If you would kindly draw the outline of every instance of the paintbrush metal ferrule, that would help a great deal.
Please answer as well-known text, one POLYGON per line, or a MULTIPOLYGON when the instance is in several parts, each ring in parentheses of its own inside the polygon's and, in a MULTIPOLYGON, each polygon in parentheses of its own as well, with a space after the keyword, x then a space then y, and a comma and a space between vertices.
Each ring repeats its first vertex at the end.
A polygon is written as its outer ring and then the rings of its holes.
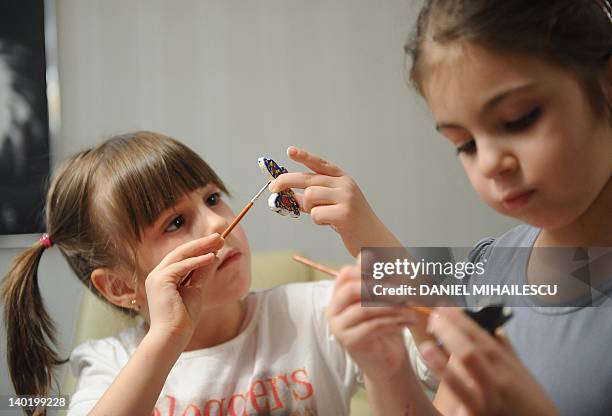
POLYGON ((251 200, 250 202, 255 202, 259 197, 265 190, 269 185, 270 185, 271 181, 268 181, 257 193, 251 200))
POLYGON ((232 222, 221 235, 222 238, 226 238, 229 234, 242 219, 250 209, 261 194, 267 187, 271 181, 268 181, 257 193, 247 204, 239 214, 235 218, 232 222))

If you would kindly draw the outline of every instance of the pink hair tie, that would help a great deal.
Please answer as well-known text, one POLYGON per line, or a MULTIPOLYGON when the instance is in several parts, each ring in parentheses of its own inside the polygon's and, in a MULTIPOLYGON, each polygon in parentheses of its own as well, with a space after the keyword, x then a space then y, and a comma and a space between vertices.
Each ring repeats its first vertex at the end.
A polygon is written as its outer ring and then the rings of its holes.
POLYGON ((40 238, 39 241, 45 248, 49 248, 52 246, 52 242, 48 234, 44 233, 40 238))

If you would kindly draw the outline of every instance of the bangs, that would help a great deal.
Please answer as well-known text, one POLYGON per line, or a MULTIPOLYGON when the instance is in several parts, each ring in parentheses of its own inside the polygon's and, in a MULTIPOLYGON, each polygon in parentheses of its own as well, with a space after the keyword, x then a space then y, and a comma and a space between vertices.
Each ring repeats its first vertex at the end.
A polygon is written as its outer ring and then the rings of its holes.
MULTIPOLYGON (((101 175, 99 183, 104 184, 97 193, 101 200, 97 202, 105 204, 94 209, 110 210, 103 216, 110 221, 107 225, 115 224, 121 227, 123 232, 130 231, 135 242, 140 240, 145 228, 152 225, 161 213, 174 205, 186 194, 212 183, 228 195, 227 189, 221 180, 202 158, 186 146, 168 137, 156 133, 146 132, 137 132, 114 137, 103 144, 105 157, 104 167, 100 171, 101 175)), ((116 232, 117 228, 111 227, 115 230, 105 230, 112 233, 116 232)))

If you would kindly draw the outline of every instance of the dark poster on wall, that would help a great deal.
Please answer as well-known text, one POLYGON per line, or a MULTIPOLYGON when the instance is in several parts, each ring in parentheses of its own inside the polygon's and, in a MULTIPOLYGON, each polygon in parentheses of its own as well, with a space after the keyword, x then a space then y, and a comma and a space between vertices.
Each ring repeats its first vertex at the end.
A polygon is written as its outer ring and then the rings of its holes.
POLYGON ((46 90, 46 71, 44 25, 44 2, 40 0, 1 0, 0 5, 0 235, 37 233, 43 231, 42 214, 46 184, 50 168, 49 151, 49 121, 46 90))

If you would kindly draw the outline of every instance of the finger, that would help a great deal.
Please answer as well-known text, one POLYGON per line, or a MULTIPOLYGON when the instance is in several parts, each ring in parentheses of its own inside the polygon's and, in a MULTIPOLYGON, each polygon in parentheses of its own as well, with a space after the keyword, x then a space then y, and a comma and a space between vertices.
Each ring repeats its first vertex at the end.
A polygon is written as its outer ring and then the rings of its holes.
POLYGON ((404 317, 381 317, 362 322, 362 323, 353 327, 349 328, 338 334, 338 339, 346 345, 352 345, 362 341, 367 337, 372 337, 384 333, 395 332, 400 333, 406 325, 410 324, 410 320, 404 317))
POLYGON ((190 241, 181 245, 170 251, 154 269, 155 270, 159 270, 179 261, 205 253, 214 252, 220 249, 223 245, 224 241, 218 233, 214 233, 205 237, 190 241))
POLYGON ((448 363, 448 356, 446 352, 432 341, 427 340, 421 343, 418 348, 420 354, 429 369, 433 371, 436 376, 441 379, 448 363))
POLYGON ((360 282, 362 274, 360 266, 360 262, 359 257, 354 265, 345 265, 338 270, 337 276, 335 280, 335 284, 334 291, 341 290, 342 285, 351 284, 355 284, 355 282, 360 282))
POLYGON ((357 326, 363 322, 373 319, 384 317, 388 317, 405 318, 405 322, 414 323, 414 317, 412 312, 404 310, 400 308, 386 307, 364 307, 359 304, 352 304, 346 308, 343 312, 336 316, 334 322, 335 326, 339 329, 346 329, 357 326))
MULTIPOLYGON (((472 319, 465 314, 460 308, 452 307, 441 307, 436 308, 430 319, 430 323, 437 317, 443 318, 441 321, 447 326, 450 327, 449 333, 460 334, 461 338, 466 338, 476 344, 482 346, 484 345, 491 346, 495 343, 493 338, 472 319)), ((452 352, 460 353, 462 351, 460 350, 452 352)))
POLYGON ((318 225, 330 225, 337 224, 341 220, 346 218, 346 207, 339 205, 335 204, 333 205, 321 205, 313 207, 310 211, 310 215, 313 222, 318 225))
POLYGON ((181 260, 181 261, 172 264, 164 269, 164 274, 172 278, 173 281, 178 284, 184 277, 192 271, 210 264, 214 262, 216 258, 215 253, 206 253, 206 254, 181 260))
MULTIPOLYGON (((198 273, 194 272, 198 269, 194 269, 189 271, 186 275, 179 279, 178 288, 179 292, 183 295, 189 293, 188 289, 201 288, 201 283, 206 275, 204 271, 206 269, 202 269, 202 272, 198 273)), ((210 264, 205 264, 207 265, 201 266, 204 268, 210 264)))
POLYGON ((202 289, 201 285, 197 284, 191 284, 188 286, 184 287, 179 290, 180 295, 190 317, 196 320, 200 318, 193 313, 198 310, 198 306, 201 302, 202 296, 202 289))
POLYGON ((495 333, 496 339, 502 346, 505 350, 515 355, 516 357, 516 353, 513 346, 510 341, 507 337, 505 332, 503 328, 501 327, 500 327, 496 329, 495 333))
POLYGON ((310 172, 292 172, 288 173, 282 174, 272 181, 268 188, 272 192, 280 192, 280 191, 292 188, 299 189, 305 189, 312 186, 321 186, 332 187, 335 185, 334 178, 310 172))
POLYGON ((294 194, 296 201, 297 201, 301 212, 308 213, 304 210, 303 205, 303 196, 302 194, 295 191, 294 190, 294 194))
POLYGON ((327 307, 327 312, 328 316, 333 316, 338 315, 348 307, 353 304, 360 304, 361 300, 361 287, 360 280, 355 280, 354 276, 347 275, 347 273, 341 271, 337 279, 332 297, 327 307))
POLYGON ((455 308, 437 308, 430 318, 428 327, 438 339, 449 354, 456 357, 474 379, 485 385, 489 384, 489 381, 494 379, 493 366, 496 360, 494 356, 499 347, 489 335, 483 331, 463 313, 455 308), (456 324, 459 319, 461 324, 456 324), (483 334, 476 332, 481 330, 483 334))
POLYGON ((344 175, 343 171, 338 167, 324 159, 303 149, 298 148, 294 146, 290 146, 287 150, 287 155, 293 160, 302 164, 312 170, 312 171, 323 175, 339 177, 344 175))
POLYGON ((477 409, 479 405, 479 400, 474 389, 470 387, 472 383, 457 369, 454 357, 448 358, 443 351, 431 341, 425 341, 419 347, 419 351, 428 368, 439 378, 442 384, 439 389, 446 389, 450 394, 454 396, 458 402, 462 403, 469 409, 477 409))
POLYGON ((305 212, 310 213, 312 209, 316 206, 334 205, 340 202, 340 196, 337 189, 333 188, 318 186, 312 186, 305 189, 302 199, 302 205, 305 212))
POLYGON ((440 313, 443 308, 436 308, 434 312, 431 315, 428 322, 428 330, 433 334, 450 354, 454 354, 460 357, 468 356, 474 348, 474 344, 473 339, 468 336, 463 330, 440 313))

